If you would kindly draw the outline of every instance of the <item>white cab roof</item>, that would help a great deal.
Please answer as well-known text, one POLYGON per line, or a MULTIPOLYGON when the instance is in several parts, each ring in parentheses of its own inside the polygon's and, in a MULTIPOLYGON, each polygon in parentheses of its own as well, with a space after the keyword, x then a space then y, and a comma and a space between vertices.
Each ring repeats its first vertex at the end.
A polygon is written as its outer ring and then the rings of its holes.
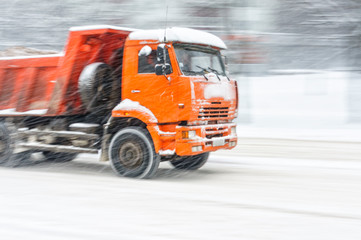
POLYGON ((217 47, 223 49, 227 48, 224 42, 218 37, 212 34, 206 32, 188 28, 171 27, 173 28, 162 29, 150 30, 140 30, 130 33, 129 38, 131 40, 158 40, 159 42, 163 42, 166 33, 166 41, 173 41, 178 42, 198 44, 212 46, 217 47))

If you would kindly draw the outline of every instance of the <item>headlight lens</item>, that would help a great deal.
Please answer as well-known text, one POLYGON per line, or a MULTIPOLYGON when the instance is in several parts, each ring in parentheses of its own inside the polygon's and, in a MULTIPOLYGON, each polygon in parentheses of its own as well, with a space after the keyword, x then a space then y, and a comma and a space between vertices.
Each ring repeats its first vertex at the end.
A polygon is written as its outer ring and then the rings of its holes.
POLYGON ((192 138, 196 137, 196 131, 191 131, 187 132, 189 133, 189 138, 192 138))
POLYGON ((190 131, 183 131, 182 134, 182 138, 185 139, 191 139, 196 137, 196 131, 192 130, 190 131))

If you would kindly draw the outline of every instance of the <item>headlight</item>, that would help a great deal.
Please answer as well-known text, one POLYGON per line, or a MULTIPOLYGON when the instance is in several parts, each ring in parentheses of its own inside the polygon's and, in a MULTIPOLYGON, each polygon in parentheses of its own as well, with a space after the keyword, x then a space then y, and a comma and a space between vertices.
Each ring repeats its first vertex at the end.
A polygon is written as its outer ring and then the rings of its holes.
POLYGON ((192 130, 193 131, 183 131, 182 134, 182 138, 185 139, 191 139, 196 137, 196 131, 192 130))

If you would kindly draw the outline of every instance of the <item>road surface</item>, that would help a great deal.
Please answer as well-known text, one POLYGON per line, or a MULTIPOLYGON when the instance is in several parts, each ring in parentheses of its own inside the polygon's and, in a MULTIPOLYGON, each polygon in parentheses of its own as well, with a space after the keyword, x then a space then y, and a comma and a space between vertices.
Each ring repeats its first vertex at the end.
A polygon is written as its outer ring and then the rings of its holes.
POLYGON ((299 159, 290 157, 274 158, 245 156, 237 151, 214 153, 205 167, 195 172, 173 170, 168 163, 162 163, 156 177, 151 180, 141 180, 121 178, 115 176, 108 164, 97 162, 95 155, 82 155, 72 162, 64 163, 46 163, 39 160, 17 169, 0 168, 0 238, 5 240, 20 239, 52 240, 59 239, 75 240, 110 239, 232 239, 319 240, 361 239, 361 161, 353 159, 299 159))

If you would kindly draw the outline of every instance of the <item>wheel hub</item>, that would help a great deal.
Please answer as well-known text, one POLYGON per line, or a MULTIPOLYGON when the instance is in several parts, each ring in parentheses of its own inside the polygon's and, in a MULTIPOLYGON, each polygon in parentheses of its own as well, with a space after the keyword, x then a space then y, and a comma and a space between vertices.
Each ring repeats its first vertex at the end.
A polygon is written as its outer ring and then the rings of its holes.
POLYGON ((119 154, 119 159, 122 164, 123 165, 128 168, 135 168, 141 165, 143 161, 143 155, 141 149, 141 148, 138 143, 133 142, 129 142, 124 144, 120 147, 119 154))

